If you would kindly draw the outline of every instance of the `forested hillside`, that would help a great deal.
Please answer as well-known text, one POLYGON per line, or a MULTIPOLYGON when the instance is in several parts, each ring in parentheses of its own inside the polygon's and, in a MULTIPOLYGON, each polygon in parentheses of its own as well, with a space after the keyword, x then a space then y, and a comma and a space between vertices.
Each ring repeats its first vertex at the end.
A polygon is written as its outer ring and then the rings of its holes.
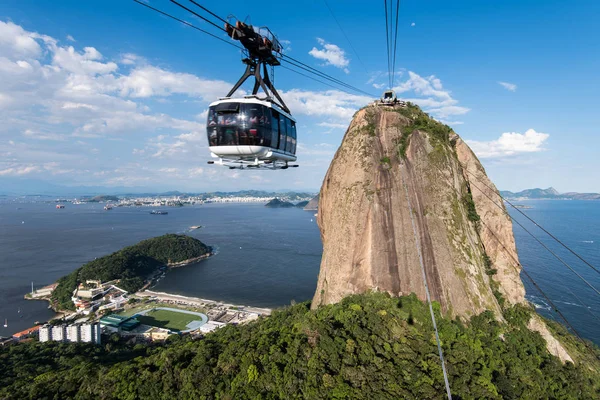
MULTIPOLYGON (((163 346, 122 348, 109 341, 101 350, 92 346, 34 343, 17 345, 0 350, 0 399, 78 398, 125 399, 289 399, 297 398, 360 399, 424 399, 445 398, 442 372, 427 306, 413 296, 392 298, 382 292, 349 296, 339 303, 311 310, 306 302, 275 313, 270 317, 245 326, 228 326, 197 341, 183 337, 163 346)), ((453 398, 518 399, 525 398, 600 399, 599 352, 574 341, 562 330, 557 334, 564 335, 572 350, 580 354, 577 364, 563 363, 548 353, 542 336, 524 327, 532 310, 519 305, 505 311, 506 324, 499 323, 489 311, 476 316, 467 324, 441 317, 435 304, 453 398)))

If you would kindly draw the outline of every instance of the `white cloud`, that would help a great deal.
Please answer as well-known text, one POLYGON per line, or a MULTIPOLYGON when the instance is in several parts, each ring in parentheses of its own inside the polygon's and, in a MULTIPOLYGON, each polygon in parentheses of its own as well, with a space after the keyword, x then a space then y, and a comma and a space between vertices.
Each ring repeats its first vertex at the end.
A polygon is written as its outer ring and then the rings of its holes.
POLYGON ((212 100, 227 93, 231 87, 229 83, 222 81, 207 80, 188 73, 176 73, 152 66, 144 66, 134 69, 129 75, 120 77, 118 81, 121 95, 136 98, 143 98, 155 96, 169 96, 173 94, 183 94, 198 97, 202 100, 207 101, 212 100))
POLYGON ((404 97, 402 99, 415 103, 436 118, 443 120, 456 115, 463 115, 470 111, 469 108, 458 105, 458 100, 453 98, 450 91, 444 90, 441 80, 433 75, 427 77, 423 77, 414 72, 408 71, 408 79, 402 82, 394 88, 397 95, 404 93, 413 93, 421 97, 409 98, 404 97))
POLYGON ((506 89, 510 91, 515 92, 517 88, 517 85, 515 84, 506 82, 498 81, 497 83, 502 86, 506 89))
POLYGON ((330 90, 321 92, 305 91, 297 89, 293 89, 282 93, 282 97, 290 109, 294 110, 295 114, 324 117, 333 117, 348 123, 356 110, 374 100, 374 99, 367 96, 354 95, 336 90, 330 90))
POLYGON ((348 124, 340 123, 325 122, 327 121, 323 122, 321 122, 317 124, 319 126, 331 128, 344 129, 344 130, 348 128, 348 124))
POLYGON ((344 72, 349 73, 348 67, 350 62, 346 57, 345 51, 338 46, 334 44, 328 43, 324 40, 320 38, 317 38, 318 43, 323 47, 318 50, 315 46, 309 53, 310 55, 318 59, 325 61, 325 65, 331 65, 344 70, 344 72))
POLYGON ((470 146, 477 156, 483 159, 488 158, 498 158, 527 153, 539 152, 544 150, 543 145, 550 135, 545 133, 541 133, 537 132, 533 129, 529 129, 523 134, 512 132, 503 133, 497 140, 487 142, 468 140, 465 142, 470 146))
POLYGON ((69 35, 68 36, 67 34, 66 39, 71 42, 76 42, 76 41, 73 36, 69 35))
POLYGON ((416 26, 416 23, 414 22, 412 22, 410 26, 412 27, 416 26))

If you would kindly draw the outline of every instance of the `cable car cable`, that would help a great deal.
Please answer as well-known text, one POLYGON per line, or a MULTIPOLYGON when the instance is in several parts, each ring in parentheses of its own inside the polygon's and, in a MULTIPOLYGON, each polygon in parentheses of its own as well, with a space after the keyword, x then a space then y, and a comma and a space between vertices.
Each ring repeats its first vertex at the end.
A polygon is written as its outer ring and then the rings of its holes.
POLYGON ((291 60, 311 70, 310 72, 316 74, 322 75, 323 77, 336 82, 342 85, 344 85, 358 92, 360 92, 371 97, 377 98, 379 96, 375 96, 361 89, 357 88, 342 81, 329 75, 318 70, 298 60, 284 54, 282 54, 282 60, 287 59, 291 60))
POLYGON ((553 311, 558 314, 565 323, 569 329, 573 332, 582 343, 585 346, 589 349, 590 347, 586 340, 582 338, 576 329, 572 326, 564 315, 530 275, 522 264, 517 260, 503 243, 497 236, 493 230, 482 221, 480 221, 488 230, 496 240, 513 260, 517 265, 521 267, 521 270, 529 280, 539 292, 545 299, 552 308, 553 311))
POLYGON ((443 373, 445 386, 447 394, 449 400, 452 400, 452 397, 450 388, 440 339, 434 312, 433 310, 431 298, 428 285, 421 247, 414 219, 413 212, 414 211, 411 205, 408 189, 403 177, 401 166, 399 168, 402 184, 405 190, 405 194, 411 220, 412 229, 421 269, 425 288, 427 302, 428 302, 430 314, 435 334, 439 356, 443 373))
MULTIPOLYGON (((547 234, 553 239, 587 265, 591 268, 596 272, 600 274, 600 270, 599 270, 587 261, 581 256, 555 236, 518 208, 508 200, 499 194, 502 200, 509 204, 513 208, 522 215, 547 234)), ((494 190, 491 188, 483 182, 478 179, 481 183, 489 189, 494 190)), ((477 177, 469 171, 465 169, 464 170, 473 176, 477 177)))
POLYGON ((201 19, 216 27, 218 29, 225 32, 225 29, 222 27, 213 22, 190 9, 174 0, 170 0, 171 2, 184 9, 201 19))
POLYGON ((394 82, 395 78, 395 72, 396 58, 397 46, 398 28, 399 8, 400 4, 400 0, 397 0, 396 11, 395 32, 394 42, 393 47, 393 52, 392 71, 391 69, 392 75, 391 77, 392 85, 391 89, 393 89, 394 82))
MULTIPOLYGON (((516 265, 520 266, 521 270, 534 286, 552 307, 554 312, 558 314, 566 324, 567 328, 571 330, 580 340, 586 347, 590 348, 585 339, 583 339, 554 303, 539 286, 535 280, 528 273, 525 268, 513 254, 498 237, 494 231, 482 220, 480 219, 480 223, 487 228, 490 233, 505 251, 508 256, 514 261, 516 265)), ((504 213, 514 221, 514 219, 504 208, 500 207, 504 213)), ((437 169, 443 176, 444 174, 440 167, 436 166, 437 169)), ((488 195, 482 192, 493 203, 497 205, 488 195)), ((497 190, 490 188, 493 192, 498 194, 501 197, 497 190)), ((468 170, 461 164, 460 164, 464 172, 468 170)), ((585 307, 585 304, 579 299, 581 305, 585 307)), ((470 185, 474 183, 469 182, 470 185)))
POLYGON ((243 51, 243 48, 230 41, 213 34, 194 25, 186 21, 153 7, 139 0, 132 0, 141 5, 159 13, 167 17, 175 20, 183 24, 199 31, 219 40, 227 44, 237 48, 243 51))
POLYGON ((286 59, 282 59, 282 61, 286 62, 296 67, 304 70, 320 77, 331 81, 337 84, 345 87, 351 90, 361 93, 370 97, 377 97, 367 92, 348 84, 331 77, 326 74, 318 72, 314 72, 306 68, 301 65, 297 64, 286 59))
MULTIPOLYGON (((371 94, 344 82, 327 74, 316 69, 302 62, 291 57, 281 53, 282 59, 285 58, 289 59, 308 68, 318 74, 322 77, 329 80, 334 81, 341 85, 343 85, 356 91, 367 95, 371 97, 378 97, 371 94)), ((178 3, 174 0, 169 0, 197 16, 209 22, 216 27, 221 30, 225 31, 225 29, 220 27, 212 22, 201 16, 193 11, 182 5, 178 3)), ((211 11, 207 8, 201 5, 194 1, 190 0, 190 1, 203 9, 219 19, 228 23, 228 22, 211 11)))
MULTIPOLYGON (((320 77, 327 79, 339 85, 345 86, 347 88, 364 94, 370 97, 378 97, 330 76, 291 57, 283 55, 281 55, 300 64, 310 69, 309 70, 293 63, 287 60, 283 60, 297 67, 305 70, 320 77)), ((230 41, 213 34, 190 23, 149 5, 139 0, 132 0, 141 5, 179 22, 183 24, 199 31, 241 50, 245 50, 244 49, 230 41)), ((341 90, 350 94, 351 93, 342 89, 341 90)), ((222 30, 219 26, 220 31, 222 30)))
MULTIPOLYGON (((576 275, 582 281, 599 295, 600 295, 600 291, 597 289, 588 281, 576 271, 567 263, 560 257, 554 252, 550 249, 521 223, 510 215, 502 206, 497 203, 489 196, 478 186, 473 183, 474 182, 469 182, 469 185, 475 187, 495 205, 498 207, 506 214, 518 225, 535 240, 545 249, 564 265, 576 275)), ((463 166, 463 170, 467 170, 463 166)))
POLYGON ((361 59, 358 53, 352 44, 338 20, 335 15, 332 9, 328 3, 327 0, 323 0, 329 11, 331 15, 337 24, 340 29, 340 30, 346 39, 364 70, 368 73, 367 69, 361 59))
POLYGON ((297 74, 325 85, 337 90, 341 90, 347 93, 349 93, 331 84, 324 82, 313 77, 300 72, 288 67, 281 65, 282 68, 288 70, 297 74))
POLYGON ((391 68, 390 57, 389 31, 388 24, 388 13, 387 0, 384 0, 385 15, 386 37, 387 54, 388 62, 388 76, 389 88, 392 89, 391 77, 390 72, 391 68))
POLYGON ((188 0, 192 3, 201 8, 210 14, 223 22, 227 24, 229 24, 230 23, 226 20, 222 18, 205 7, 193 0, 188 0))

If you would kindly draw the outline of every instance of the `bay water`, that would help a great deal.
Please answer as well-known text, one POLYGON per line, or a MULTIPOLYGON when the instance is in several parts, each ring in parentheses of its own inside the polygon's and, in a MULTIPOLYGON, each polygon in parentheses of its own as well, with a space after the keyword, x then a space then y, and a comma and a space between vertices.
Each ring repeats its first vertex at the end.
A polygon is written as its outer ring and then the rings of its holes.
MULTIPOLYGON (((217 249, 217 255, 197 264, 171 270, 152 290, 223 301, 236 304, 275 308, 311 299, 315 290, 322 250, 320 235, 313 212, 296 209, 272 209, 260 204, 231 204, 215 203, 164 209, 169 215, 151 215, 148 207, 103 209, 103 204, 66 204, 65 209, 56 209, 54 202, 33 201, 29 198, 0 198, 0 336, 7 336, 33 325, 35 321, 45 321, 55 316, 47 302, 24 300, 23 295, 31 290, 31 281, 37 289, 51 283, 89 261, 145 239, 167 233, 185 233, 217 249), (8 328, 3 327, 4 319, 8 319, 8 328), (202 225, 200 229, 190 230, 195 225, 202 225)), ((582 336, 600 344, 600 297, 519 227, 515 225, 514 230, 521 263, 539 286, 582 336)), ((533 208, 522 210, 560 238, 593 265, 600 267, 600 202, 584 201, 528 201, 523 203, 533 208)), ((511 213, 593 286, 600 287, 600 276, 550 239, 513 210, 511 213)), ((542 294, 522 275, 529 300, 547 317, 560 319, 542 294)))

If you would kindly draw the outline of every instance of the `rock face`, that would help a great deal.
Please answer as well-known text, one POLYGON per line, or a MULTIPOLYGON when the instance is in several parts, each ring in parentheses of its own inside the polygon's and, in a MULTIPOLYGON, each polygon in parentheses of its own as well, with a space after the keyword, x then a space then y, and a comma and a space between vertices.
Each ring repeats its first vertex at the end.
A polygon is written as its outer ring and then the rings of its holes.
POLYGON ((489 185, 494 196, 498 195, 478 160, 462 140, 447 127, 431 119, 415 106, 402 107, 382 107, 373 105, 360 110, 355 116, 331 164, 321 189, 318 218, 324 249, 317 290, 314 297, 313 306, 336 302, 347 295, 372 290, 386 291, 393 295, 402 295, 414 292, 421 299, 425 299, 425 288, 419 257, 420 249, 432 298, 440 303, 443 310, 454 316, 467 317, 490 309, 500 316, 501 309, 494 292, 499 291, 510 304, 524 301, 524 289, 520 280, 516 252, 510 220, 480 192, 474 191, 469 182, 471 176, 462 169, 467 168, 489 185), (494 228, 510 254, 506 254, 483 226, 494 228))
MULTIPOLYGON (((502 321, 502 307, 526 302, 511 222, 496 188, 487 176, 481 163, 462 139, 447 126, 433 120, 413 104, 406 107, 369 105, 356 113, 328 170, 320 192, 318 220, 323 246, 321 268, 312 307, 337 302, 347 295, 375 290, 387 292, 395 296, 414 293, 422 300, 426 299, 424 271, 432 300, 439 302, 444 313, 465 319, 489 309, 502 321)), ((547 342, 549 351, 563 360, 571 360, 561 343, 554 339, 541 319, 531 319, 529 328, 540 332, 547 342)))

